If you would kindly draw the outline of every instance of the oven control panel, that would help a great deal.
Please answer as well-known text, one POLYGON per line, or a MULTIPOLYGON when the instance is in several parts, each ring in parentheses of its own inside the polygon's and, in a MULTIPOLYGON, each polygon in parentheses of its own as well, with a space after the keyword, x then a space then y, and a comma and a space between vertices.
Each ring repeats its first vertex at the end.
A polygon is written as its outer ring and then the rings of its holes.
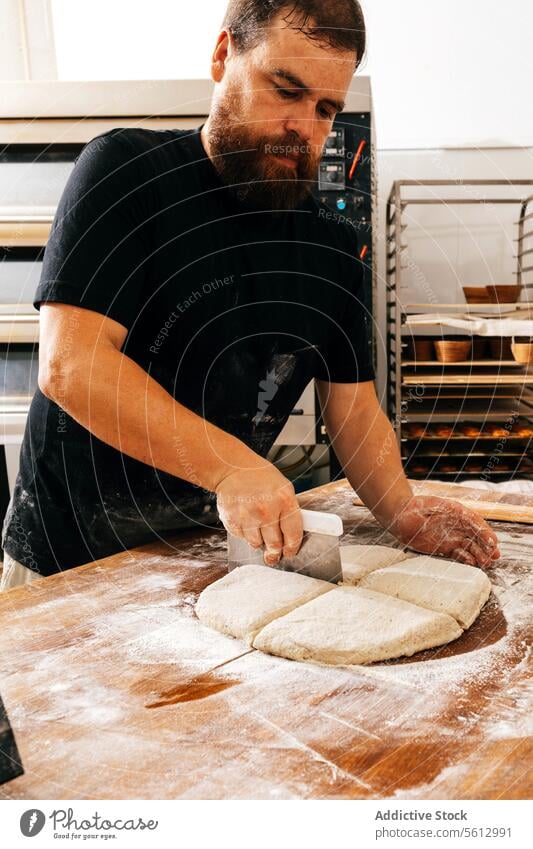
MULTIPOLYGON (((375 179, 372 125, 372 116, 370 112, 344 113, 339 115, 327 139, 319 169, 315 197, 331 214, 329 218, 345 228, 353 237, 354 252, 367 269, 365 290, 363 296, 368 316, 373 314, 373 294, 372 287, 374 258, 373 253, 373 200, 376 188, 374 184, 375 179)), ((328 439, 323 424, 317 423, 317 443, 327 443, 328 439)), ((369 350, 373 351, 373 339, 368 338, 369 350)))

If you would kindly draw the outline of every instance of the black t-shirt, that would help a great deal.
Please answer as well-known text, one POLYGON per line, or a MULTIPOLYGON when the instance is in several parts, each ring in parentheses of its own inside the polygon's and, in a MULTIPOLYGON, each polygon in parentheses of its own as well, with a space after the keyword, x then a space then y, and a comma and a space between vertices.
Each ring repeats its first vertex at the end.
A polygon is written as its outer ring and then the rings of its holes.
MULTIPOLYGON (((370 353, 371 319, 363 304, 368 271, 358 257, 357 233, 326 217, 325 210, 311 196, 294 211, 250 210, 223 184, 203 147, 199 130, 188 131, 117 128, 93 138, 78 156, 59 203, 46 250, 34 303, 61 302, 105 314, 128 329, 123 350, 181 403, 246 443, 261 456, 266 456, 308 382, 314 377, 333 382, 361 382, 375 379, 370 353)), ((3 547, 14 558, 45 576, 152 540, 196 523, 219 524, 215 496, 188 482, 141 463, 103 443, 37 390, 32 400, 21 451, 20 470, 3 530, 3 547)), ((79 313, 63 343, 62 357, 74 356, 79 313)))

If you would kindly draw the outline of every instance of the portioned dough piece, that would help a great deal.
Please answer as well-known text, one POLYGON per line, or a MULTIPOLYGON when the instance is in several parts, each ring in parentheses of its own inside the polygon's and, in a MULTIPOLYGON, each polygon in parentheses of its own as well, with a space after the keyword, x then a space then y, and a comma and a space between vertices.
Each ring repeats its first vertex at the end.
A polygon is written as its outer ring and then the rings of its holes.
POLYGON ((373 571, 402 561, 411 557, 411 554, 384 545, 359 545, 348 545, 340 547, 340 554, 343 578, 342 582, 346 585, 357 584, 364 576, 373 571))
POLYGON ((379 593, 357 587, 338 587, 298 608, 289 614, 273 621, 259 632, 252 643, 255 649, 297 661, 313 661, 331 665, 365 664, 413 654, 424 649, 444 644, 461 636, 462 630, 452 617, 431 611, 379 593))
POLYGON ((418 556, 367 575, 361 582, 360 586, 394 596, 429 609, 453 616, 463 628, 468 628, 474 621, 490 595, 491 584, 486 574, 477 568, 453 561, 427 556, 418 556))
POLYGON ((334 588, 332 584, 300 574, 282 571, 271 567, 251 564, 238 567, 206 588, 200 595, 196 605, 196 614, 202 623, 225 634, 244 640, 251 644, 254 637, 261 628, 277 617, 285 615, 295 608, 334 588))

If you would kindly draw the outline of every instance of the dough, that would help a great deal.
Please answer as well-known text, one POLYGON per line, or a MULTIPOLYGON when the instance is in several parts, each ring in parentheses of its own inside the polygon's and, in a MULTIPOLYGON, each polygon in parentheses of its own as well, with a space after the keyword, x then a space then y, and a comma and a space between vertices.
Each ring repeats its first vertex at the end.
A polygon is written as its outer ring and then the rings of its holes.
POLYGON ((490 594, 491 584, 485 573, 477 568, 453 561, 427 556, 417 556, 367 575, 361 581, 359 586, 384 593, 441 613, 445 613, 455 618, 461 627, 468 628, 477 617, 490 594))
POLYGON ((371 590, 342 586, 334 589, 266 625, 253 640, 253 647, 268 653, 299 661, 308 660, 333 665, 364 664, 413 654, 424 649, 448 643, 461 635, 462 630, 453 618, 371 590))
POLYGON ((399 562, 412 557, 412 555, 397 549, 380 545, 349 545, 340 547, 340 553, 343 578, 341 583, 349 585, 355 584, 367 574, 373 571, 399 562))
POLYGON ((267 566, 255 565, 244 565, 233 570, 221 579, 213 583, 202 592, 196 605, 196 613, 201 622, 223 633, 242 639, 251 644, 254 637, 261 628, 277 617, 283 616, 295 608, 322 594, 335 589, 333 584, 296 573, 287 572, 267 566))
POLYGON ((471 625, 490 594, 490 581, 482 570, 452 561, 424 556, 407 556, 402 552, 382 546, 349 546, 341 548, 344 578, 364 573, 357 586, 339 586, 299 574, 259 565, 246 565, 236 569, 204 590, 195 606, 198 618, 205 624, 217 630, 243 640, 257 649, 294 660, 305 660, 334 665, 362 664, 411 655, 421 650, 447 643, 459 637, 463 629, 471 625), (383 551, 390 562, 392 557, 402 559, 384 568, 377 568, 377 562, 383 563, 383 551))

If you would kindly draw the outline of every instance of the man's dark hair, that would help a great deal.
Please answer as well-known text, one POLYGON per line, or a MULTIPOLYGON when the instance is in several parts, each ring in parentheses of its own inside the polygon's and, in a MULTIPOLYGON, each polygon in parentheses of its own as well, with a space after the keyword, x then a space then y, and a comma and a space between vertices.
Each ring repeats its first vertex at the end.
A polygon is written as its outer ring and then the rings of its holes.
POLYGON ((262 29, 281 11, 287 9, 287 14, 284 19, 288 27, 299 30, 309 38, 340 50, 351 50, 357 53, 357 68, 360 64, 366 50, 366 30, 363 12, 358 0, 230 0, 223 24, 232 34, 237 50, 243 52, 256 46, 260 42, 262 29))

